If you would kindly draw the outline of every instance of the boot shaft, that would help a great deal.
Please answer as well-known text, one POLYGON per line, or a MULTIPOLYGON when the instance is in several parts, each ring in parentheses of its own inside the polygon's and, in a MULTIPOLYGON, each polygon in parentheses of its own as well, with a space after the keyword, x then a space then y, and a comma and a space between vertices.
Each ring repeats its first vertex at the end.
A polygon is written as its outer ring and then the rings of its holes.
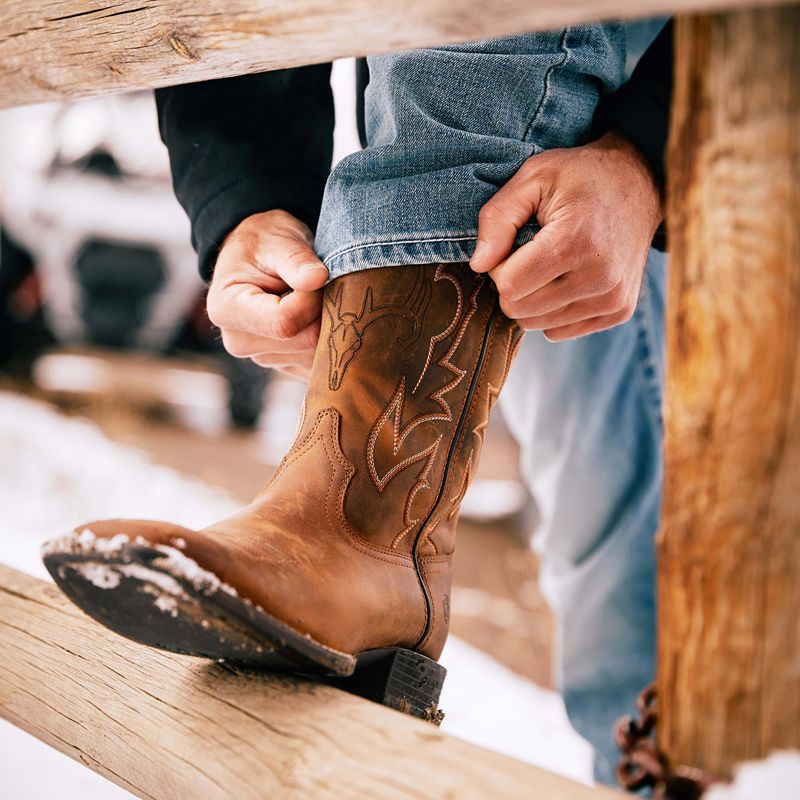
MULTIPOLYGON (((489 413, 507 373, 520 335, 518 327, 500 312, 494 284, 486 276, 474 274, 466 264, 439 264, 366 270, 338 278, 325 288, 321 334, 297 437, 298 444, 319 424, 320 415, 336 412, 339 422, 339 447, 353 471, 342 502, 346 521, 357 535, 378 548, 425 559, 452 554, 458 508, 476 468, 489 413)), ((280 487, 272 485, 272 496, 280 487)))

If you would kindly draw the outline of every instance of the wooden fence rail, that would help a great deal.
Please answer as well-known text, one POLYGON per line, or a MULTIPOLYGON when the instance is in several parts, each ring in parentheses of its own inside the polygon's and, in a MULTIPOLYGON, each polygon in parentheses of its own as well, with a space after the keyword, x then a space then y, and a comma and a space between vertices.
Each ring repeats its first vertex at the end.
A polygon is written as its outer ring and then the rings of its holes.
POLYGON ((621 796, 609 790, 587 787, 441 733, 435 726, 332 688, 299 680, 246 672, 192 658, 175 656, 138 645, 108 631, 73 607, 55 586, 0 565, 0 715, 140 797, 155 800, 262 800, 269 797, 292 798, 546 798, 550 800, 612 800, 621 796))
POLYGON ((615 16, 632 17, 692 10, 764 5, 766 0, 505 0, 307 0, 16 0, 0 3, 0 107, 134 89, 155 87, 325 61, 335 58, 390 51, 549 28, 615 16))

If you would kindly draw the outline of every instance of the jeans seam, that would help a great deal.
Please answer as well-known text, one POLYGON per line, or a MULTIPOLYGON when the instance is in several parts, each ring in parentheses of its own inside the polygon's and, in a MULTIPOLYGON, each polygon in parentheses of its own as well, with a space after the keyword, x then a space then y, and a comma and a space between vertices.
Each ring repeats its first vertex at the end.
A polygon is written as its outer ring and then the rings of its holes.
POLYGON ((651 327, 654 323, 648 303, 644 295, 652 289, 646 284, 644 293, 639 302, 636 315, 637 333, 639 357, 639 364, 645 389, 646 408, 653 424, 660 429, 662 422, 662 416, 661 401, 663 389, 658 362, 654 355, 656 345, 651 335, 651 327))
POLYGON ((562 58, 557 62, 549 66, 546 71, 544 77, 544 88, 539 102, 523 135, 523 141, 528 142, 532 129, 537 122, 546 103, 550 96, 551 80, 551 76, 554 71, 564 66, 569 59, 570 51, 566 44, 569 28, 563 28, 559 42, 559 47, 562 52, 562 58))
POLYGON ((446 242, 467 241, 477 238, 477 231, 476 233, 460 236, 448 236, 432 238, 425 238, 417 237, 409 239, 395 240, 382 240, 354 245, 344 248, 326 256, 326 260, 333 260, 349 254, 356 251, 373 247, 383 247, 395 245, 403 245, 422 244, 446 242))
MULTIPOLYGON (((477 228, 472 232, 464 234, 440 235, 433 237, 428 237, 420 235, 412 238, 396 239, 386 239, 352 245, 338 250, 325 256, 326 261, 336 259, 353 252, 373 247, 401 246, 408 245, 445 243, 450 242, 460 242, 473 240, 477 238, 477 228)), ((527 222, 519 229, 530 228, 539 228, 537 223, 527 222)))

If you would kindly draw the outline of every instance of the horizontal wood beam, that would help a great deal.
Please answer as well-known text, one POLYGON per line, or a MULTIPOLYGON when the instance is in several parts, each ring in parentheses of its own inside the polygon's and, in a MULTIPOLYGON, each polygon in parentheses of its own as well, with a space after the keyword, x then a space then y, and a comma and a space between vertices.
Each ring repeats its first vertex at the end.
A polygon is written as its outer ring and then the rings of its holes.
POLYGON ((549 28, 610 17, 639 17, 690 10, 767 5, 766 0, 560 0, 488 0, 479 4, 471 0, 18 0, 0 3, 0 107, 182 83, 331 60, 335 58, 406 49, 549 28))
POLYGON ((250 673, 199 659, 169 655, 125 640, 98 625, 73 607, 53 585, 0 565, 0 716, 79 761, 138 796, 158 800, 198 797, 210 800, 262 800, 266 797, 319 798, 546 798, 550 800, 611 800, 622 796, 607 789, 587 787, 441 733, 435 726, 332 688, 290 678, 250 673))

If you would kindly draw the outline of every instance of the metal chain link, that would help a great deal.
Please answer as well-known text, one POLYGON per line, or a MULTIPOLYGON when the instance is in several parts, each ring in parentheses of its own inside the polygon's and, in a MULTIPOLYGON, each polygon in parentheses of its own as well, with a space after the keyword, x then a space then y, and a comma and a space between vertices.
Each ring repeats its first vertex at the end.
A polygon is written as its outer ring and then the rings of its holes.
POLYGON ((708 787, 717 781, 711 776, 699 769, 681 766, 672 770, 666 757, 658 748, 655 735, 657 719, 657 692, 655 682, 644 689, 637 699, 638 721, 629 716, 621 718, 615 726, 615 740, 622 753, 616 772, 617 781, 628 791, 634 792, 652 786, 656 800, 699 800, 708 787))

